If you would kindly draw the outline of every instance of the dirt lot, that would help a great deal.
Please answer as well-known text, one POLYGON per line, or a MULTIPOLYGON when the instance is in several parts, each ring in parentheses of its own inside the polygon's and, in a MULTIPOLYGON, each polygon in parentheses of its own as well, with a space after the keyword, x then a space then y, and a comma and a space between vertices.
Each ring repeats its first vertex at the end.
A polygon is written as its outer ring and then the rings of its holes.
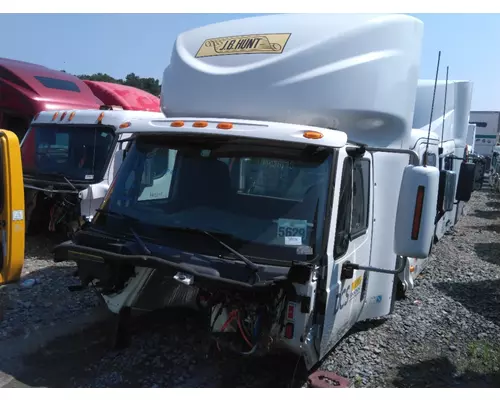
MULTIPOLYGON (((36 278, 38 283, 28 289, 16 284, 0 288, 0 386, 89 387, 282 387, 301 384, 300 365, 295 357, 244 360, 206 352, 206 330, 196 315, 178 311, 143 317, 135 322, 131 347, 121 351, 110 351, 106 341, 107 323, 98 297, 91 291, 69 292, 66 286, 76 284, 71 263, 54 265, 48 251, 51 244, 46 238, 36 238, 29 241, 26 265, 23 279, 36 278)), ((398 302, 394 314, 384 319, 362 323, 355 327, 322 364, 322 368, 338 372, 350 379, 353 387, 500 387, 500 197, 485 190, 474 195, 468 206, 468 215, 461 220, 453 232, 436 245, 428 266, 407 298, 398 302)))

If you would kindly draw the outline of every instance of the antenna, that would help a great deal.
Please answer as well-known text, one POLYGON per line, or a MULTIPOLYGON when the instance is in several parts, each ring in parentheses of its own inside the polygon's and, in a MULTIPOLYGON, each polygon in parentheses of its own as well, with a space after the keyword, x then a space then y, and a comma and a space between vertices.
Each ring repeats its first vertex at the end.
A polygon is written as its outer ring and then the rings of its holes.
POLYGON ((449 71, 449 66, 447 66, 446 73, 446 77, 445 94, 444 99, 443 118, 442 128, 441 143, 441 147, 443 142, 444 137, 445 121, 446 110, 447 98, 447 90, 449 71))
POLYGON ((434 85, 432 101, 430 115, 430 120, 429 124, 427 141, 426 146, 426 150, 424 154, 423 165, 424 167, 427 166, 428 150, 429 142, 430 138, 431 128, 435 98, 436 93, 438 76, 439 72, 440 59, 441 55, 441 51, 439 51, 438 54, 438 58, 436 72, 434 85))

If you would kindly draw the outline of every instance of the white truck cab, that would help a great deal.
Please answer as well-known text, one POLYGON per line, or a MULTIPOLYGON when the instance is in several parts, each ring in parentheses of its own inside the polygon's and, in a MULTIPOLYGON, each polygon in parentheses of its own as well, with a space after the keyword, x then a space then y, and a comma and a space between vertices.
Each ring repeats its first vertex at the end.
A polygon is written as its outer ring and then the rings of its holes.
POLYGON ((117 131, 121 134, 133 133, 126 157, 93 221, 55 249, 55 261, 76 260, 82 284, 94 283, 112 312, 124 317, 133 309, 148 310, 178 306, 191 306, 205 311, 214 340, 221 347, 247 356, 281 348, 303 356, 308 369, 322 359, 356 322, 392 313, 399 276, 408 266, 407 258, 426 258, 433 240, 439 187, 439 169, 421 161, 422 141, 412 141, 412 121, 420 64, 423 24, 417 18, 401 15, 298 15, 293 14, 254 17, 220 23, 185 32, 178 36, 163 79, 161 102, 168 119, 143 120, 117 131))
POLYGON ((140 111, 126 111, 118 107, 103 106, 101 110, 72 110, 44 111, 35 116, 21 143, 26 203, 26 225, 30 233, 38 232, 42 229, 52 231, 61 228, 71 234, 85 221, 90 221, 103 199, 123 159, 124 145, 121 141, 131 135, 131 132, 124 135, 118 132, 120 128, 134 126, 140 121, 165 118, 163 113, 140 111))

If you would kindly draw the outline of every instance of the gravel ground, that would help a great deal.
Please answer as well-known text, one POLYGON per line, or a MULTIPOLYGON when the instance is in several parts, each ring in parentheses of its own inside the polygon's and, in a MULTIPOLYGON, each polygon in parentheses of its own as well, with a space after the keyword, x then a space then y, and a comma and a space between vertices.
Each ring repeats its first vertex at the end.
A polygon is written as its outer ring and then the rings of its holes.
MULTIPOLYGON (((334 371, 349 378, 354 387, 500 387, 500 196, 485 191, 475 193, 468 206, 468 215, 462 218, 455 230, 435 246, 428 266, 417 282, 416 288, 408 293, 407 298, 396 303, 395 313, 387 318, 358 324, 322 364, 322 368, 334 371)), ((136 322, 130 348, 120 351, 110 351, 106 343, 106 324, 98 324, 83 332, 57 340, 36 353, 25 357, 19 369, 0 364, 0 369, 28 386, 69 387, 284 387, 291 385, 298 359, 290 357, 245 360, 206 352, 204 329, 195 315, 170 311, 158 316, 148 316, 136 322)), ((47 326, 75 315, 90 312, 99 302, 92 291, 68 292, 65 286, 77 283, 70 266, 55 265, 49 260, 46 241, 38 246, 46 249, 43 256, 34 257, 35 250, 30 249, 24 277, 37 277, 41 283, 26 290, 13 285, 3 290, 8 298, 4 319, 0 323, 0 339, 29 333, 33 326, 47 326)), ((301 385, 299 372, 295 384, 301 385)))
POLYGON ((0 346, 2 341, 17 336, 26 338, 43 327, 52 326, 75 315, 90 314, 100 301, 92 291, 85 291, 70 293, 66 287, 79 284, 78 279, 73 276, 74 270, 74 263, 53 263, 50 251, 57 240, 41 236, 36 237, 28 237, 26 243, 26 257, 21 280, 36 279, 36 284, 31 287, 24 287, 17 283, 0 287, 0 346))

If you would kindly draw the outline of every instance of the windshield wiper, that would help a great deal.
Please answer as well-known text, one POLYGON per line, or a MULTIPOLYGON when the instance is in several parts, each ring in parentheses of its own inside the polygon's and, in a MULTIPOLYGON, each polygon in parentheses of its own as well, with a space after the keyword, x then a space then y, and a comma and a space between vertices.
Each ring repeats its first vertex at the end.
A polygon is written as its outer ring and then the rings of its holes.
MULTIPOLYGON (((225 248, 235 256, 241 260, 250 270, 257 274, 261 270, 258 266, 242 254, 225 243, 220 240, 211 233, 207 231, 200 229, 186 227, 164 226, 152 225, 156 228, 163 230, 173 230, 189 232, 201 234, 205 235, 209 237, 218 243, 225 248)), ((125 219, 131 220, 135 222, 141 222, 137 218, 133 217, 113 211, 101 209, 95 210, 106 215, 116 216, 125 219)), ((150 255, 151 253, 145 244, 137 233, 129 226, 129 229, 143 249, 150 255)))
POLYGON ((211 233, 207 231, 201 229, 185 227, 165 226, 157 226, 161 229, 170 230, 175 230, 203 234, 209 237, 221 245, 238 258, 251 270, 256 273, 261 269, 254 263, 242 254, 225 243, 216 237, 211 233))
POLYGON ((64 179, 73 190, 77 193, 79 193, 79 191, 69 179, 62 173, 53 173, 49 175, 53 175, 64 179))
MULTIPOLYGON (((105 215, 115 216, 126 220, 137 222, 139 221, 137 218, 129 216, 125 214, 122 214, 118 212, 107 210, 106 210, 99 208, 100 209, 96 209, 96 211, 105 215)), ((129 231, 131 232, 134 237, 136 241, 147 255, 151 255, 152 253, 144 242, 131 226, 128 226, 129 231)))

